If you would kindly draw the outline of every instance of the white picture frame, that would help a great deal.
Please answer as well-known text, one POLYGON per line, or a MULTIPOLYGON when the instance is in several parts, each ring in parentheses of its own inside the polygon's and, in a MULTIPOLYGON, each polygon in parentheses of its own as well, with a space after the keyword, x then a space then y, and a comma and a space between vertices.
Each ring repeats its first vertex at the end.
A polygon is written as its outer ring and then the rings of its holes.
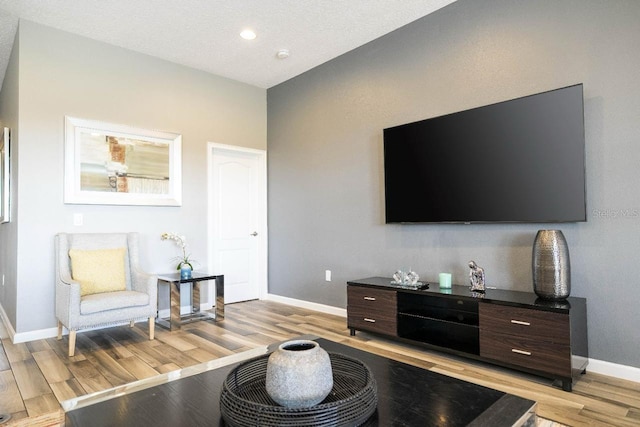
POLYGON ((181 145, 182 135, 174 133, 143 129, 133 127, 65 116, 65 158, 64 203, 69 204, 132 205, 165 206, 182 206, 181 157, 181 145))
POLYGON ((0 192, 1 192, 0 199, 0 223, 6 223, 10 222, 10 201, 11 197, 10 190, 11 190, 10 183, 10 130, 7 126, 2 129, 2 136, 0 139, 0 192))

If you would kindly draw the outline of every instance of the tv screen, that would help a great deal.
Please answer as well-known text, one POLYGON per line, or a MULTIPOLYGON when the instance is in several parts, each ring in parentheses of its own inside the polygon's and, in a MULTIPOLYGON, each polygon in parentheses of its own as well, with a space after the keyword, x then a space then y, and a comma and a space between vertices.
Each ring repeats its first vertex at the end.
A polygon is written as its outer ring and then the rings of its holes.
POLYGON ((573 222, 586 221, 585 182, 585 155, 582 83, 572 86, 394 127, 384 129, 385 223, 408 223, 573 222))

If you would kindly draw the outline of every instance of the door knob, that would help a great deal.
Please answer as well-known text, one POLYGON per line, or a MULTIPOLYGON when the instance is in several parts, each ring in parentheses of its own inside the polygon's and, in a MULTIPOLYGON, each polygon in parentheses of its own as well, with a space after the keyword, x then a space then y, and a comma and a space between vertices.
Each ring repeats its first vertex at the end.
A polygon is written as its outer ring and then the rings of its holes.
POLYGON ((257 231, 254 231, 254 232, 249 235, 256 237, 255 236, 259 235, 258 234, 257 231))

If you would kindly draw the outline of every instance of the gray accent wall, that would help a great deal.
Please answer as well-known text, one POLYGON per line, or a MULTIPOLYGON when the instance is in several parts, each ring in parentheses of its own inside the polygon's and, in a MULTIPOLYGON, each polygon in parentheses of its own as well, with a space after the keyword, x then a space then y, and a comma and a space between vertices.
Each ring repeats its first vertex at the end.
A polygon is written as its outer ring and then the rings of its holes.
POLYGON ((266 90, 30 22, 20 21, 18 39, 0 96, 0 122, 14 128, 14 153, 19 152, 12 164, 17 177, 13 191, 14 213, 11 224, 0 224, 0 265, 9 277, 0 293, 0 302, 14 330, 24 338, 56 326, 54 314, 54 235, 59 232, 115 232, 136 231, 140 233, 142 267, 151 272, 170 272, 176 267, 172 259, 180 254, 178 247, 170 241, 161 241, 160 236, 165 231, 186 235, 189 251, 203 269, 207 269, 207 143, 212 142, 266 150, 266 90), (63 203, 64 167, 64 124, 66 115, 78 118, 182 134, 182 207, 85 205, 72 205, 63 203), (83 214, 84 225, 80 227, 72 225, 75 213, 83 214))
MULTIPOLYGON (((396 269, 415 269, 424 280, 435 281, 439 272, 452 271, 454 283, 467 284, 468 260, 474 260, 486 270, 487 284, 502 289, 532 291, 531 248, 537 229, 556 228, 563 230, 570 249, 572 268, 572 295, 588 298, 589 357, 640 368, 640 287, 638 271, 640 255, 640 2, 633 0, 509 0, 459 0, 449 6, 267 91, 269 166, 269 290, 272 294, 346 308, 346 281, 375 275, 390 276, 396 269), (584 83, 588 221, 580 224, 384 225, 382 130, 388 127, 574 84, 584 83), (326 269, 333 271, 333 281, 324 281, 326 269)), ((459 168, 477 167, 460 152, 459 168)))

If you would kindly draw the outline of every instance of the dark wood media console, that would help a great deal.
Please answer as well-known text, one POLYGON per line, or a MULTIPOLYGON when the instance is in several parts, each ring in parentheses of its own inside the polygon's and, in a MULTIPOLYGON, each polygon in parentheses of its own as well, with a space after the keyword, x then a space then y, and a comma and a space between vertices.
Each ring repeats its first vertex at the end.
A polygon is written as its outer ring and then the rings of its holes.
POLYGON ((586 299, 575 297, 559 302, 542 300, 533 293, 490 289, 484 294, 472 293, 467 286, 453 285, 451 289, 440 289, 438 285, 431 283, 428 289, 413 290, 391 284, 391 278, 373 277, 348 282, 347 292, 348 298, 347 310, 348 324, 352 336, 359 330, 391 336, 407 342, 417 343, 439 350, 488 362, 561 381, 563 390, 571 391, 573 377, 585 371, 588 360, 586 299))

